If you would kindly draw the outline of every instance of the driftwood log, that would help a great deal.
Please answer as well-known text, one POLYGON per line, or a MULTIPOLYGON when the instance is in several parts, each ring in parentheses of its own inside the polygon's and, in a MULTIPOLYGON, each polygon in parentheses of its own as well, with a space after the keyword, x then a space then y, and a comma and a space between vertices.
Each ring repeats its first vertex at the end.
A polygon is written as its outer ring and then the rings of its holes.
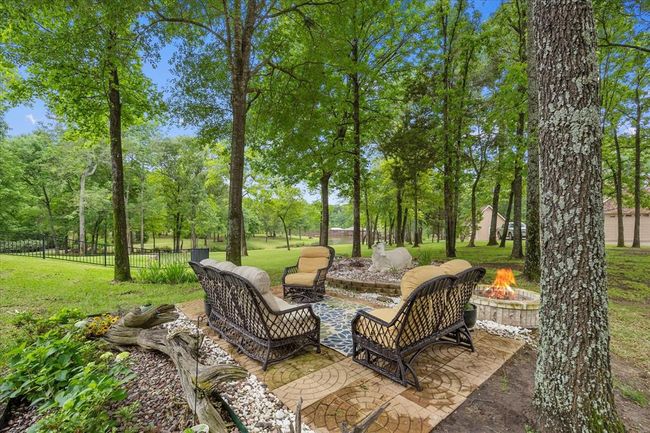
POLYGON ((208 425, 210 433, 222 433, 227 431, 227 425, 209 397, 218 382, 243 379, 246 375, 246 370, 238 366, 224 364, 209 366, 204 365, 198 362, 198 351, 202 342, 202 335, 192 335, 186 331, 180 331, 169 333, 167 329, 158 328, 152 329, 156 326, 176 320, 178 316, 173 305, 162 305, 158 307, 145 310, 138 308, 126 314, 110 328, 103 338, 112 345, 119 348, 127 346, 137 346, 146 350, 156 350, 170 357, 178 371, 186 401, 197 417, 200 423, 208 425))

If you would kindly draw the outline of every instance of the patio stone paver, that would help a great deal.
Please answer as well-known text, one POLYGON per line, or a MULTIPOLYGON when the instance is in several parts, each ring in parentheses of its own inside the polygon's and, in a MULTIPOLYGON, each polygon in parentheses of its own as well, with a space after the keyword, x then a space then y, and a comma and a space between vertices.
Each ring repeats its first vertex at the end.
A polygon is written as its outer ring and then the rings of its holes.
POLYGON ((306 407, 319 400, 362 378, 373 375, 372 371, 354 362, 349 358, 344 359, 327 367, 300 378, 273 391, 288 407, 294 407, 301 396, 303 400, 303 407, 306 407))
MULTIPOLYGON (((302 409, 303 419, 316 433, 339 433, 341 422, 355 424, 382 404, 388 402, 388 406, 369 431, 375 433, 427 433, 453 411, 475 390, 523 346, 523 342, 488 334, 482 331, 474 331, 473 336, 476 352, 470 352, 466 349, 451 345, 439 345, 430 347, 418 357, 415 367, 423 389, 419 391, 412 387, 406 388, 356 363, 333 350, 322 347, 322 354, 316 354, 313 350, 271 366, 264 373, 260 364, 237 352, 234 347, 218 337, 216 333, 208 328, 204 328, 206 334, 243 366, 265 383, 274 394, 289 408, 293 411, 299 398, 303 399, 302 409)), ((178 305, 191 320, 202 313, 204 303, 200 300, 178 305)))

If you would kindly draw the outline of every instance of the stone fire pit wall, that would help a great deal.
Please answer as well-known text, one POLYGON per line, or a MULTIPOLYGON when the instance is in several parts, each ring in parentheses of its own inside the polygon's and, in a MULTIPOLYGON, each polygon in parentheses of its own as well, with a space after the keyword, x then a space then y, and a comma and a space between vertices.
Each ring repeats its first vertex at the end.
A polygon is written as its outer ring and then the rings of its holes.
POLYGON ((340 278, 341 277, 327 276, 327 282, 329 286, 347 290, 372 293, 380 293, 389 296, 400 296, 400 284, 396 283, 377 281, 365 281, 340 278))
POLYGON ((471 300, 477 307, 477 316, 478 320, 490 320, 505 325, 516 326, 526 328, 538 328, 538 316, 540 304, 540 299, 537 293, 522 289, 515 289, 518 299, 514 300, 508 300, 489 298, 480 295, 478 289, 474 294, 471 300))

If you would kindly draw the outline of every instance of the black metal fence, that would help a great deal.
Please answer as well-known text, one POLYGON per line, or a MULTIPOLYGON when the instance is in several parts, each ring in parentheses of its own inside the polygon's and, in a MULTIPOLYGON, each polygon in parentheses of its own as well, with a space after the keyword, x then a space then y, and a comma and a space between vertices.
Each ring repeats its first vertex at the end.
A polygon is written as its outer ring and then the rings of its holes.
MULTIPOLYGON (((7 254, 34 257, 45 259, 54 259, 79 262, 104 266, 114 266, 114 249, 113 245, 98 243, 86 243, 72 240, 65 238, 56 240, 49 237, 43 237, 39 239, 33 239, 0 241, 0 254, 7 254)), ((143 249, 135 247, 129 249, 129 259, 131 268, 143 268, 155 265, 165 267, 175 263, 187 263, 191 260, 199 261, 208 257, 208 249, 188 249, 176 251, 160 249, 143 249)))

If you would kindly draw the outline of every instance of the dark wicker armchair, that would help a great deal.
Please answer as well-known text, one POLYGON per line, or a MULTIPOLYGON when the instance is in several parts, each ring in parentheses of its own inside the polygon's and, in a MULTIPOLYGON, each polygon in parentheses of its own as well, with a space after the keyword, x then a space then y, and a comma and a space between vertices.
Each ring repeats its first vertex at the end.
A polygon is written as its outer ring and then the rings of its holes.
POLYGON ((296 265, 285 268, 282 279, 284 297, 298 302, 314 302, 322 300, 325 290, 325 282, 327 273, 333 262, 335 252, 333 248, 328 246, 320 246, 316 247, 306 247, 301 250, 301 255, 296 265))
POLYGON ((315 315, 310 305, 290 306, 280 310, 273 310, 261 294, 249 281, 234 273, 203 266, 197 263, 191 263, 207 296, 206 303, 210 310, 208 316, 209 325, 218 332, 220 336, 251 358, 261 362, 264 370, 271 364, 289 358, 307 346, 314 346, 320 353, 320 318, 315 315))
POLYGON ((405 386, 409 384, 421 390, 420 384, 414 366, 414 362, 418 355, 432 344, 444 343, 462 345, 474 351, 471 336, 463 320, 464 305, 469 301, 473 288, 486 272, 483 268, 471 268, 455 276, 441 275, 423 282, 397 307, 379 309, 369 312, 360 311, 352 322, 353 360, 378 372, 405 386))

